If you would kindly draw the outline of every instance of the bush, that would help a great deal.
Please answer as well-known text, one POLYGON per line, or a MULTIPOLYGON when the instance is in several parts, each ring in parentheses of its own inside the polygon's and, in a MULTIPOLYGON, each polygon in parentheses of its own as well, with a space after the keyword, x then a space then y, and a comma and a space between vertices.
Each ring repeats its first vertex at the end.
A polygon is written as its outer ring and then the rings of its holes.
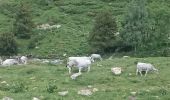
POLYGON ((49 82, 46 88, 48 93, 52 93, 56 91, 55 90, 57 89, 57 87, 54 83, 50 82, 49 82))
POLYGON ((91 47, 93 52, 104 52, 104 50, 113 46, 116 39, 116 35, 115 34, 117 31, 117 25, 115 20, 109 11, 104 11, 106 12, 102 12, 98 14, 95 20, 95 23, 93 28, 91 32, 90 31, 89 39, 89 43, 91 47))
POLYGON ((13 34, 11 33, 4 33, 0 35, 0 55, 7 56, 13 55, 17 54, 18 50, 18 46, 15 39, 13 34))
POLYGON ((8 87, 10 88, 9 91, 13 93, 23 92, 27 89, 22 82, 14 82, 8 87))
POLYGON ((14 26, 13 32, 15 33, 15 37, 16 35, 18 38, 29 39, 31 37, 32 27, 33 29, 33 24, 31 16, 30 6, 26 3, 25 2, 21 2, 19 5, 18 9, 16 13, 15 21, 13 26, 14 26))

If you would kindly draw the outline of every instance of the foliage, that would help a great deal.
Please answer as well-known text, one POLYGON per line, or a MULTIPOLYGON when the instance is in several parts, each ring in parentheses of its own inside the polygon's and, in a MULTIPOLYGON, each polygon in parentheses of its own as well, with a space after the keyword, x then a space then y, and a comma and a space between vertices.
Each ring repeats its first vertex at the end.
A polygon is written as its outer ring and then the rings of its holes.
POLYGON ((18 48, 14 35, 11 33, 3 33, 1 34, 0 35, 0 55, 9 56, 9 55, 13 55, 17 54, 18 50, 18 48))
POLYGON ((26 2, 21 2, 19 5, 18 9, 16 13, 15 20, 13 27, 13 32, 15 33, 15 37, 16 36, 19 38, 29 39, 31 35, 32 27, 33 29, 33 24, 31 16, 30 5, 26 2))
POLYGON ((156 48, 160 48, 165 47, 165 48, 170 46, 170 23, 169 25, 170 21, 170 11, 168 7, 167 8, 166 4, 163 3, 159 4, 155 2, 154 1, 151 5, 150 3, 150 10, 149 8, 150 16, 149 15, 150 19, 153 19, 150 21, 152 29, 152 33, 155 33, 153 37, 155 38, 155 46, 156 48))
POLYGON ((55 92, 55 91, 57 88, 56 84, 52 83, 54 82, 49 82, 46 88, 48 93, 51 93, 55 92))
POLYGON ((112 15, 109 11, 104 12, 106 11, 99 13, 96 18, 95 21, 95 23, 91 32, 90 31, 89 39, 89 43, 92 48, 94 52, 102 52, 106 49, 112 47, 114 43, 114 41, 116 38, 115 34, 117 31, 117 25, 115 20, 112 15))
POLYGON ((137 47, 138 49, 144 48, 142 49, 148 48, 147 43, 150 43, 150 37, 152 37, 149 32, 148 23, 148 14, 147 10, 145 6, 145 0, 133 0, 129 6, 128 5, 128 10, 126 14, 122 23, 122 27, 123 27, 121 31, 121 36, 123 39, 125 44, 128 45, 132 46, 136 52, 137 47))
POLYGON ((9 89, 9 91, 13 93, 23 92, 27 89, 26 88, 22 82, 16 81, 18 82, 12 82, 14 83, 10 84, 9 89))
MULTIPOLYGON (((0 5, 0 33, 9 32, 11 31, 11 28, 16 29, 14 25, 16 17, 14 17, 16 10, 18 13, 18 7, 16 5, 21 1, 25 2, 29 2, 30 6, 29 11, 31 10, 31 18, 35 25, 46 24, 46 23, 56 25, 61 25, 61 28, 50 30, 41 30, 41 32, 31 32, 31 39, 16 39, 19 44, 19 50, 18 52, 22 54, 29 53, 43 57, 48 57, 50 55, 57 57, 61 57, 65 52, 68 56, 73 55, 89 55, 89 51, 90 47, 88 44, 88 36, 93 27, 94 21, 94 17, 102 10, 109 9, 111 14, 115 18, 118 25, 118 30, 121 34, 120 29, 125 29, 120 25, 121 21, 124 21, 123 18, 127 10, 126 5, 128 5, 131 0, 83 0, 85 1, 79 0, 1 0, 0 5), (32 34, 38 34, 43 32, 44 31, 46 35, 45 38, 39 40, 35 44, 32 34), (32 41, 29 46, 33 49, 28 49, 27 45, 29 41, 32 41), (39 47, 38 49, 34 48, 35 46, 39 47)), ((148 49, 154 49, 155 51, 160 48, 163 49, 170 46, 169 40, 165 39, 161 39, 161 43, 159 36, 166 37, 165 33, 161 35, 165 28, 168 29, 168 21, 169 11, 170 5, 169 0, 147 0, 146 5, 148 11, 149 8, 148 14, 149 20, 146 24, 150 23, 147 26, 149 31, 145 30, 153 37, 148 38, 149 40, 144 45, 139 45, 138 50, 142 50, 147 52, 151 50, 148 49), (156 40, 154 36, 156 36, 156 40)), ((114 40, 113 47, 110 47, 105 50, 107 52, 114 53, 118 51, 131 51, 132 46, 127 44, 128 42, 121 43, 122 39, 118 35, 118 39, 114 40)), ((143 56, 147 56, 144 53, 143 56)), ((153 53, 157 55, 156 52, 153 53)))

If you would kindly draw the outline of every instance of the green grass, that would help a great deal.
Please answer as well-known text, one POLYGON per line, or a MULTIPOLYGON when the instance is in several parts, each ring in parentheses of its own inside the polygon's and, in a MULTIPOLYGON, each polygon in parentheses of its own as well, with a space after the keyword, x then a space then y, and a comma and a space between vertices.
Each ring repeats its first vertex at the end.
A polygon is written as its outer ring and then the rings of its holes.
MULTIPOLYGON (((170 68, 170 57, 150 57, 148 58, 120 58, 106 59, 102 61, 98 61, 92 64, 90 72, 88 74, 85 70, 82 75, 75 80, 73 80, 69 77, 68 70, 65 66, 65 64, 61 65, 54 66, 46 64, 34 64, 32 63, 27 65, 8 67, 4 68, 0 68, 0 82, 6 81, 8 85, 0 83, 0 98, 7 96, 11 97, 15 100, 30 100, 34 97, 38 97, 42 100, 128 100, 128 97, 131 95, 130 92, 137 92, 137 100, 170 100, 170 78, 168 77, 170 74, 169 72, 170 68), (153 63, 159 70, 159 74, 154 73, 150 73, 145 77, 141 77, 140 75, 136 76, 135 73, 136 67, 134 63, 135 61, 139 61, 153 63), (96 92, 89 96, 82 96, 77 94, 77 91, 84 88, 87 88, 88 85, 93 85, 91 86, 100 90, 96 92), (123 73, 118 76, 112 75, 110 68, 113 67, 118 67, 123 67, 123 73), (63 97, 58 95, 58 91, 68 90, 69 91, 68 95, 63 97), (101 64, 103 66, 97 66, 101 64), (131 75, 128 74, 131 73, 131 75), (49 92, 52 91, 52 93, 49 92), (48 92, 47 90, 48 87, 48 92)), ((74 68, 73 72, 78 72, 78 70, 74 68)))

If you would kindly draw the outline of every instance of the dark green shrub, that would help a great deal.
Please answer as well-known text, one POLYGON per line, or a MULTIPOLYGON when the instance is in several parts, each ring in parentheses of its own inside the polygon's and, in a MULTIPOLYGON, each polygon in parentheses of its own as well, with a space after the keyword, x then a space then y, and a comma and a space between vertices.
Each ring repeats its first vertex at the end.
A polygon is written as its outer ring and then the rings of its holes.
POLYGON ((106 11, 99 13, 96 18, 95 21, 94 26, 92 30, 89 35, 89 45, 91 46, 92 50, 92 52, 104 52, 104 50, 108 48, 113 47, 114 43, 116 39, 116 35, 115 34, 117 31, 117 25, 115 20, 112 15, 109 11, 106 11))
POLYGON ((22 82, 12 82, 14 83, 10 84, 9 89, 10 92, 14 93, 23 92, 27 89, 22 82))
POLYGON ((18 50, 18 47, 15 39, 13 34, 11 33, 3 33, 1 34, 0 35, 0 55, 7 56, 13 55, 17 54, 18 50))
POLYGON ((50 82, 49 82, 46 88, 47 92, 50 93, 54 93, 57 88, 57 87, 54 83, 50 82))
POLYGON ((31 36, 31 34, 33 26, 32 18, 31 16, 30 5, 27 5, 29 4, 25 2, 21 2, 19 5, 19 6, 16 12, 15 20, 13 26, 13 28, 14 26, 13 31, 16 37, 17 36, 18 38, 29 39, 31 36))

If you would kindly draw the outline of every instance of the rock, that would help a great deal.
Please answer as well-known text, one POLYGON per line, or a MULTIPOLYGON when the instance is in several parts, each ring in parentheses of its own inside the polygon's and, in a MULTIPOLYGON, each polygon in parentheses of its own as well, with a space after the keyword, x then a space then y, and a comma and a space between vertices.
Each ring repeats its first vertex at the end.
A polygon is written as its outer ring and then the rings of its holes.
POLYGON ((129 58, 129 56, 123 56, 123 58, 129 58))
POLYGON ((122 71, 120 67, 114 67, 112 68, 111 69, 112 73, 116 75, 120 75, 122 71))
POLYGON ((5 81, 0 82, 3 84, 4 84, 8 83, 5 81))
POLYGON ((130 96, 129 95, 128 100, 136 100, 136 97, 134 96, 130 96))
POLYGON ((62 55, 65 57, 68 55, 65 53, 62 55))
POLYGON ((68 94, 68 91, 61 91, 63 92, 59 92, 57 93, 61 96, 64 96, 68 94))
POLYGON ((30 77, 30 80, 32 80, 36 79, 36 77, 30 77))
POLYGON ((131 92, 130 91, 131 95, 135 96, 137 93, 138 92, 131 92))
POLYGON ((130 76, 132 76, 132 73, 127 74, 130 76))
POLYGON ((35 49, 38 49, 40 47, 36 46, 35 49))
POLYGON ((77 77, 81 75, 81 73, 73 73, 75 74, 71 75, 71 79, 75 80, 77 77))
POLYGON ((35 97, 34 96, 32 100, 41 100, 39 98, 35 97))
POLYGON ((91 88, 92 88, 92 85, 89 85, 86 87, 91 88))
POLYGON ((97 66, 101 67, 102 65, 101 64, 97 64, 97 66))
POLYGON ((91 91, 96 92, 99 90, 97 88, 92 88, 94 89, 91 91))
POLYGON ((92 92, 88 89, 81 89, 83 90, 79 90, 78 93, 78 94, 86 96, 88 96, 92 95, 92 92))
POLYGON ((2 98, 2 100, 14 100, 14 99, 9 97, 6 97, 2 98))
POLYGON ((42 63, 49 63, 50 61, 46 59, 43 59, 42 63))
POLYGON ((62 60, 54 60, 50 62, 50 64, 57 65, 58 64, 62 64, 62 60))
POLYGON ((31 59, 31 61, 36 62, 41 62, 41 59, 36 58, 32 58, 34 59, 31 59))

